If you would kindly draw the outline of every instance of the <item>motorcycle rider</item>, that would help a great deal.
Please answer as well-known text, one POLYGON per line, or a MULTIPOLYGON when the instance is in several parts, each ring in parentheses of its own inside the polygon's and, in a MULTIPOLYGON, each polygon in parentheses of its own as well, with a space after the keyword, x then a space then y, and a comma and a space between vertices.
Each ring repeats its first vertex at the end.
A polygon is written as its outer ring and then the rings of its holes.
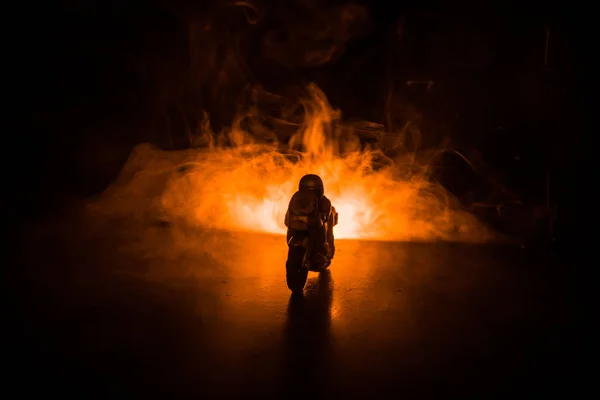
POLYGON ((318 175, 312 174, 307 174, 300 179, 298 190, 291 198, 285 217, 285 226, 288 228, 287 233, 288 244, 295 230, 310 231, 312 235, 316 235, 315 240, 324 245, 324 253, 331 261, 335 253, 335 249, 333 232, 334 220, 337 214, 329 199, 324 194, 324 185, 322 180, 318 175))

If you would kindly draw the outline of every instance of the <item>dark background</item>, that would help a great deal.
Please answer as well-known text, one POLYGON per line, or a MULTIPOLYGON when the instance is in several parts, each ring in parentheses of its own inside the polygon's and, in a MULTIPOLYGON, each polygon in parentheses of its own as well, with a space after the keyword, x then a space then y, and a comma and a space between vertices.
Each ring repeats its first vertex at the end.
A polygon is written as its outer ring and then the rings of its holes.
POLYGON ((395 2, 373 1, 355 2, 368 9, 368 17, 357 16, 351 25, 341 25, 340 2, 256 2, 256 11, 217 2, 165 1, 74 1, 50 2, 18 15, 28 17, 16 37, 19 120, 16 153, 27 154, 27 164, 20 167, 11 191, 11 215, 19 221, 49 214, 76 198, 94 195, 104 189, 120 169, 135 144, 149 141, 169 150, 190 146, 186 126, 193 130, 204 110, 208 112, 215 130, 229 123, 236 111, 234 106, 248 83, 260 83, 267 91, 294 98, 297 88, 313 80, 346 117, 371 120, 393 131, 409 120, 418 122, 426 145, 436 146, 445 138, 470 155, 474 149, 481 153, 487 170, 477 177, 456 157, 443 157, 438 179, 466 203, 511 203, 498 193, 512 192, 524 204, 508 207, 502 218, 495 212, 482 211, 482 217, 497 228, 535 238, 566 240, 573 224, 574 177, 580 122, 577 105, 578 59, 573 31, 577 11, 553 3, 461 2, 395 2), (324 40, 338 45, 330 61, 312 66, 299 56, 323 47, 315 33, 329 22, 333 33, 324 40), (409 80, 434 80, 431 90, 405 84, 409 80), (265 37, 273 38, 276 45, 265 51, 265 37), (545 65, 546 33, 550 34, 547 61, 545 65), (525 214, 530 225, 521 226, 525 214))
MULTIPOLYGON (((578 18, 586 11, 569 5, 495 2, 358 2, 369 9, 369 19, 356 17, 354 25, 345 26, 333 1, 308 11, 295 2, 274 1, 257 3, 259 22, 252 25, 253 12, 219 3, 180 1, 72 1, 24 4, 8 13, 12 54, 6 61, 13 74, 6 74, 7 85, 16 88, 8 100, 17 106, 4 157, 13 165, 5 191, 8 201, 9 223, 34 222, 70 206, 74 200, 100 193, 114 178, 137 143, 150 142, 166 149, 181 149, 190 146, 185 127, 195 128, 203 111, 209 112, 214 130, 230 122, 247 83, 259 83, 267 90, 294 100, 303 85, 314 80, 346 117, 373 120, 392 132, 409 120, 418 123, 426 146, 436 146, 448 137, 453 145, 472 157, 480 151, 484 170, 477 176, 456 156, 441 157, 435 177, 460 198, 463 204, 496 228, 537 243, 568 244, 575 235, 576 168, 582 148, 581 89, 589 84, 582 78, 582 51, 587 45, 574 33, 589 26, 578 18), (310 66, 302 56, 323 48, 323 40, 337 48, 330 62, 310 66), (317 40, 315 32, 331 22, 333 37, 317 40), (432 88, 406 86, 407 80, 434 80, 432 88), (473 209, 475 203, 504 205, 501 216, 493 208, 473 209), (546 32, 550 32, 548 63, 544 64, 546 32), (264 37, 272 38, 276 46, 264 49, 264 37), (551 182, 549 197, 546 184, 548 174, 551 182)), ((96 379, 65 365, 76 365, 82 355, 69 346, 48 350, 48 343, 64 343, 91 323, 60 319, 69 311, 94 306, 111 318, 117 315, 138 321, 143 336, 160 337, 161 330, 192 332, 176 298, 189 292, 163 295, 175 305, 156 314, 156 308, 136 299, 142 287, 116 284, 111 275, 119 262, 136 273, 144 263, 119 258, 116 249, 122 227, 117 226, 111 236, 81 245, 83 232, 68 232, 73 241, 41 240, 24 235, 18 249, 36 262, 16 261, 13 271, 22 281, 2 278, 3 292, 21 301, 5 322, 17 339, 4 341, 19 363, 8 362, 14 373, 24 371, 26 389, 35 388, 36 373, 43 373, 58 388, 66 379, 76 387, 96 379), (29 304, 43 304, 35 317, 28 316, 29 304)), ((573 256, 554 274, 539 262, 514 262, 521 252, 505 264, 515 270, 532 272, 532 282, 540 283, 552 274, 553 285, 547 296, 568 297, 571 305, 590 292, 572 290, 573 256)), ((565 370, 580 374, 579 350, 563 363, 559 353, 584 348, 583 334, 561 340, 565 348, 549 355, 545 372, 560 364, 554 373, 526 382, 548 383, 565 370)), ((560 311, 579 321, 584 314, 580 306, 560 311)), ((543 302, 555 324, 554 302, 543 302)), ((493 259, 501 259, 509 253, 502 248, 493 259)), ((458 250, 456 257, 469 259, 468 252, 458 250)), ((497 303, 506 304, 504 290, 497 303)), ((452 367, 454 373, 461 374, 459 366, 452 367)))

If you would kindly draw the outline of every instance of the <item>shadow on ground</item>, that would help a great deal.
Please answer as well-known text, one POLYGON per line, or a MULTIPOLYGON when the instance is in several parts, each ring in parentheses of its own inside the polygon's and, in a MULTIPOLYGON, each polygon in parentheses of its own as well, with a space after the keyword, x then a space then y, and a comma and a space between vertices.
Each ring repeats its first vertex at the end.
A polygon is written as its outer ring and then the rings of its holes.
POLYGON ((487 395, 491 394, 558 393, 572 386, 579 367, 575 361, 574 296, 570 270, 565 266, 521 256, 518 249, 446 244, 422 244, 340 241, 329 272, 310 275, 303 299, 291 298, 284 281, 285 241, 277 236, 174 230, 163 227, 112 223, 95 224, 83 220, 76 224, 63 221, 23 232, 8 282, 10 314, 6 322, 11 350, 9 379, 23 394, 44 388, 45 392, 104 397, 111 395, 266 395, 289 396, 293 394, 361 395, 394 398, 401 394, 487 395))
POLYGON ((331 316, 334 286, 330 270, 327 270, 308 280, 304 296, 290 296, 287 309, 287 316, 284 328, 284 345, 282 350, 283 360, 282 370, 285 371, 284 390, 288 396, 305 391, 312 392, 326 386, 328 362, 332 355, 331 316))

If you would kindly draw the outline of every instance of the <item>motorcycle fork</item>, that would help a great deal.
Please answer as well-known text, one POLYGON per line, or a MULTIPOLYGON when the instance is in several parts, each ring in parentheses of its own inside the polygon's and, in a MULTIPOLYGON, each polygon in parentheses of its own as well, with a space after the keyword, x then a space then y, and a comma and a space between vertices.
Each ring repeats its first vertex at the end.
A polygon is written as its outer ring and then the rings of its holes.
POLYGON ((310 257, 311 253, 309 243, 309 238, 307 237, 304 238, 300 241, 295 238, 292 236, 289 241, 288 244, 289 247, 299 247, 297 246, 304 247, 305 250, 301 264, 303 268, 308 269, 310 268, 310 257))

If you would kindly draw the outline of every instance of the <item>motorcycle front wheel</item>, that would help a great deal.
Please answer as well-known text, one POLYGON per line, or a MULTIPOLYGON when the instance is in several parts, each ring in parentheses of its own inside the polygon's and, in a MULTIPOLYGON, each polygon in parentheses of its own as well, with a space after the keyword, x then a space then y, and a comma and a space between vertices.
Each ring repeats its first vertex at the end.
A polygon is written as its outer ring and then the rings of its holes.
POLYGON ((303 265, 304 255, 306 251, 306 248, 299 246, 294 246, 289 248, 288 257, 286 264, 286 280, 288 288, 292 291, 293 294, 302 294, 308 275, 308 270, 303 265))

